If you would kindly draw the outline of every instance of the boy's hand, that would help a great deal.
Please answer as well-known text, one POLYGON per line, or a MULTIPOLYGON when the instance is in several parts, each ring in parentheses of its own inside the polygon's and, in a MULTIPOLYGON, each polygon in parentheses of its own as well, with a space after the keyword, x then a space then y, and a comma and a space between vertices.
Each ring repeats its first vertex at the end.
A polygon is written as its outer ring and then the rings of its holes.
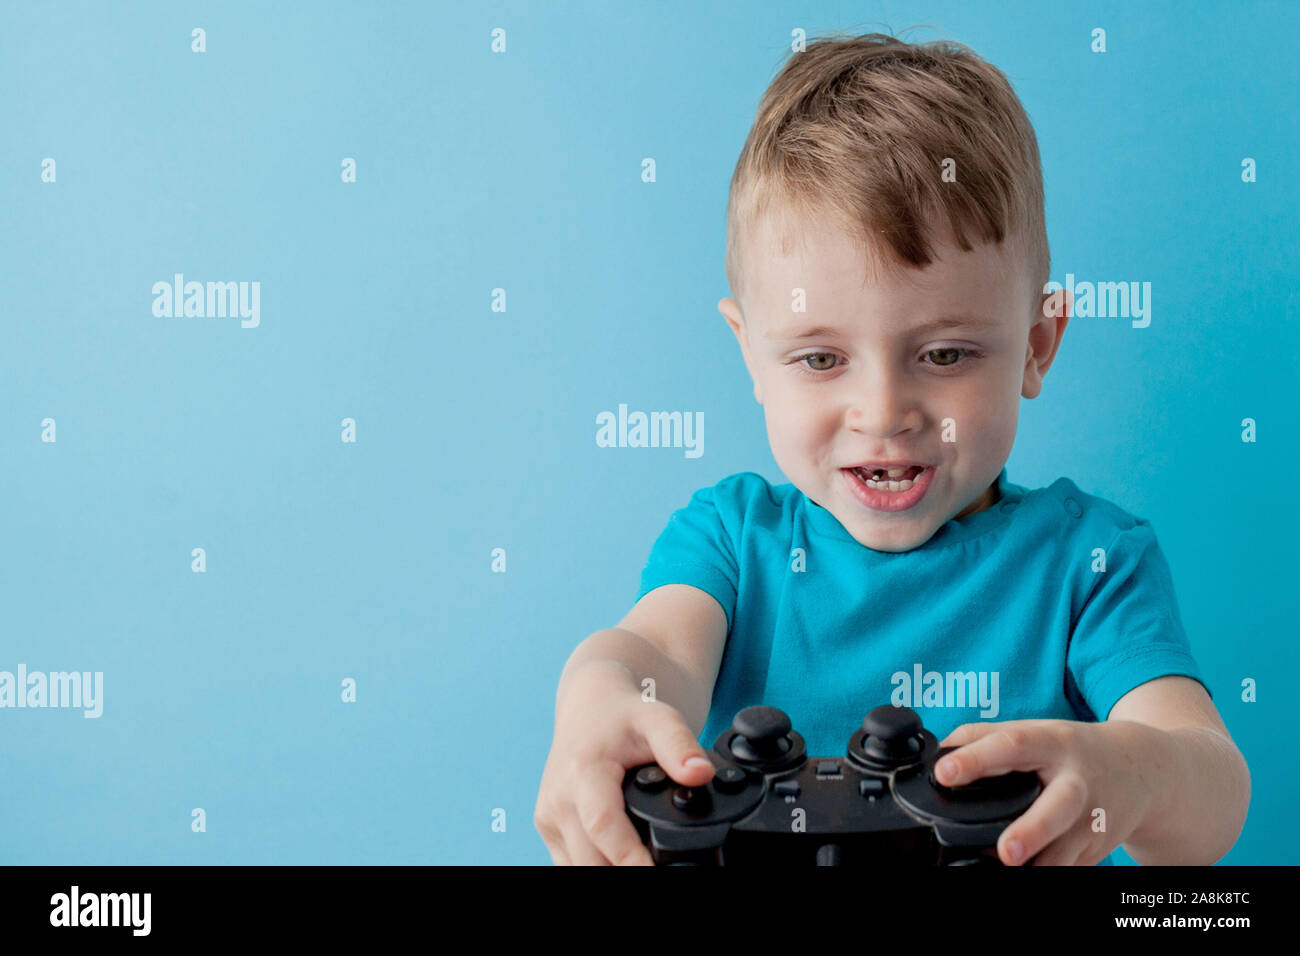
POLYGON ((1000 835, 997 847, 998 857, 1007 865, 1019 865, 1032 859, 1032 865, 1095 865, 1131 836, 1149 812, 1155 788, 1144 776, 1152 771, 1144 758, 1151 734, 1159 731, 1131 721, 1092 723, 1045 719, 961 724, 940 745, 961 748, 945 756, 935 767, 935 778, 945 786, 957 786, 1014 771, 1037 772, 1045 788, 1032 805, 1000 835), (955 759, 955 773, 948 768, 955 759))
POLYGON ((715 770, 680 711, 663 702, 643 700, 639 691, 617 672, 591 666, 583 673, 574 676, 557 711, 555 734, 542 777, 534 817, 535 825, 557 865, 653 865, 653 861, 627 815, 622 787, 626 769, 656 761, 676 783, 697 788, 712 779, 715 770))

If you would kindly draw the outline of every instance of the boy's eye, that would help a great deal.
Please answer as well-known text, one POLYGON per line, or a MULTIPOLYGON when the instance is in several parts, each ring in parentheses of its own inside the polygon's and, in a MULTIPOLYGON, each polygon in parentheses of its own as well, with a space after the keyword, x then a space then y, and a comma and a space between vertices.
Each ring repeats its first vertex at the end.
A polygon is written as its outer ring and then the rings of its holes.
POLYGON ((948 366, 955 364, 959 361, 960 354, 966 350, 958 348, 944 348, 931 350, 927 352, 927 356, 940 356, 941 358, 935 360, 930 363, 941 367, 948 366))
POLYGON ((798 361, 805 363, 812 359, 814 364, 804 366, 811 371, 819 372, 824 371, 828 371, 834 368, 837 356, 832 353, 810 353, 799 358, 798 361), (816 360, 824 360, 830 364, 818 365, 816 360))

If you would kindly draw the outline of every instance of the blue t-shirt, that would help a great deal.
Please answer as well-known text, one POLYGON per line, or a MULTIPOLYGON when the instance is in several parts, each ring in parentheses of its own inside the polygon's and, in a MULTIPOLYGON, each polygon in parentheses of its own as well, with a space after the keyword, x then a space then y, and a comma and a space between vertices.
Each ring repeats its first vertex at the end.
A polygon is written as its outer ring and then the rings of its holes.
POLYGON ((1170 570, 1150 523, 1081 490, 1067 477, 1034 491, 1007 482, 1005 467, 998 478, 998 501, 988 509, 942 525, 929 540, 909 552, 878 552, 857 542, 834 516, 790 484, 773 485, 755 472, 737 473, 695 493, 687 506, 675 512, 656 541, 641 576, 637 599, 665 583, 689 584, 713 595, 727 616, 727 639, 701 744, 710 749, 738 710, 761 703, 785 710, 813 756, 840 756, 869 710, 886 702, 911 707, 940 741, 961 723, 1045 718, 1104 721, 1115 703, 1131 689, 1163 675, 1184 675, 1202 682, 1180 619, 1170 570))

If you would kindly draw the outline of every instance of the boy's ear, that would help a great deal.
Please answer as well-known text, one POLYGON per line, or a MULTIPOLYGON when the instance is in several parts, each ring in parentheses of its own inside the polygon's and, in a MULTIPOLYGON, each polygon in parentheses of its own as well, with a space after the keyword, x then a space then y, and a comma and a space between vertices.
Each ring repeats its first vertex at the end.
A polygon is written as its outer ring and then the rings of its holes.
POLYGON ((740 345, 743 358, 754 385, 754 395, 757 402, 761 405, 763 401, 758 378, 756 374, 749 350, 746 328, 739 305, 733 298, 725 297, 718 302, 718 309, 725 319, 740 345))
POLYGON ((1035 399, 1041 392, 1043 379, 1054 360, 1073 309, 1072 295, 1068 290, 1060 289, 1042 295, 1038 312, 1031 320, 1026 351, 1026 360, 1022 385, 1022 397, 1035 399))

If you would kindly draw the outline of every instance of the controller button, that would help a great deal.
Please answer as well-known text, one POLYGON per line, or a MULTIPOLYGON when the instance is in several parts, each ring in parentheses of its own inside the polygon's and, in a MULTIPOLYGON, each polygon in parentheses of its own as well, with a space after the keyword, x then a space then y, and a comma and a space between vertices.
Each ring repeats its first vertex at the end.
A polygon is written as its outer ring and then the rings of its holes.
POLYGON ((862 778, 859 782, 859 787, 860 795, 866 797, 874 797, 882 794, 885 790, 884 781, 877 778, 862 778))
POLYGON ((840 771, 838 761, 831 759, 826 760, 819 760, 817 763, 816 772, 819 777, 839 775, 840 771))
POLYGON ((672 797, 673 805, 679 810, 689 813, 703 813, 707 811, 709 806, 709 796, 707 788, 690 788, 679 786, 674 791, 672 797))
POLYGON ((723 793, 737 793, 747 785, 747 776, 744 771, 737 767, 728 765, 717 768, 712 782, 716 790, 723 793))
POLYGON ((782 796, 792 796, 797 797, 800 793, 800 786, 797 780, 782 780, 775 783, 773 788, 775 793, 782 796))
POLYGON ((668 780, 668 776, 658 765, 643 768, 636 773, 635 780, 635 785, 644 792, 654 793, 664 788, 668 780))

